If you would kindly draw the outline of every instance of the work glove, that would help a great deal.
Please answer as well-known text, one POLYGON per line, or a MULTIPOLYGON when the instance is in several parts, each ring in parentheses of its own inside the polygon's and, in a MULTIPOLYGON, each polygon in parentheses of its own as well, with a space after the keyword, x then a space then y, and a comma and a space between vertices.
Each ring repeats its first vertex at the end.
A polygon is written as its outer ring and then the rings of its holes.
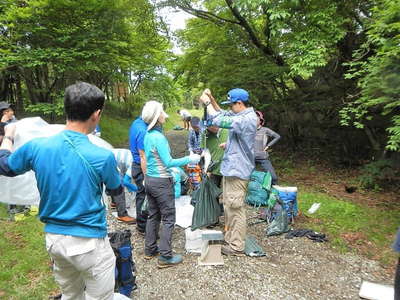
POLYGON ((126 175, 125 175, 123 179, 123 185, 127 188, 129 192, 136 192, 137 190, 137 189, 136 185, 133 184, 130 176, 126 175))
POLYGON ((199 163, 201 156, 197 154, 193 154, 189 155, 189 163, 194 164, 195 164, 199 163))

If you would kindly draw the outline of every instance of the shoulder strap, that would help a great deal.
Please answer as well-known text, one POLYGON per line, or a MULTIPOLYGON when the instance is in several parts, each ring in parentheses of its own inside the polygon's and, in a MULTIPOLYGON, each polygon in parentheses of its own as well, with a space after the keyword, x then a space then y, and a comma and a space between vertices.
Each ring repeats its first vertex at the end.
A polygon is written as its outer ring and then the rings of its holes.
MULTIPOLYGON (((86 158, 81 154, 75 145, 68 136, 64 133, 63 132, 63 136, 68 143, 72 146, 72 148, 74 151, 81 159, 90 172, 96 179, 99 184, 99 187, 102 194, 103 190, 102 182, 99 176, 92 165, 88 162, 86 158)), ((97 185, 97 183, 93 181, 94 185, 97 185)), ((105 205, 103 200, 101 204, 105 205)))

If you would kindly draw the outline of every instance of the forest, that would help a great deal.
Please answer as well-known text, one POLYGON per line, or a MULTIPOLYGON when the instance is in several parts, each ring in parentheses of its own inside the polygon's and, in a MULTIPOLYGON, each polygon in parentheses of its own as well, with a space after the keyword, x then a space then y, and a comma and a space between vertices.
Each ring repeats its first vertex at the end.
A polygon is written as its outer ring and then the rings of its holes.
POLYGON ((400 0, 235 0, 209 0, 203 1, 169 0, 158 1, 144 0, 1 0, 0 5, 0 99, 13 104, 18 115, 43 115, 53 121, 63 115, 63 92, 66 86, 77 81, 85 81, 95 84, 107 94, 107 101, 116 103, 127 116, 135 116, 145 101, 156 99, 168 106, 193 107, 204 88, 209 87, 220 101, 225 99, 228 90, 237 86, 249 90, 252 105, 265 113, 268 125, 283 136, 281 148, 307 156, 322 157, 339 167, 362 167, 369 175, 364 185, 371 188, 399 185, 400 180, 400 48, 400 0), (166 9, 184 11, 191 15, 184 29, 172 32, 160 11, 166 9), (181 53, 173 52, 174 44, 179 46, 181 53))

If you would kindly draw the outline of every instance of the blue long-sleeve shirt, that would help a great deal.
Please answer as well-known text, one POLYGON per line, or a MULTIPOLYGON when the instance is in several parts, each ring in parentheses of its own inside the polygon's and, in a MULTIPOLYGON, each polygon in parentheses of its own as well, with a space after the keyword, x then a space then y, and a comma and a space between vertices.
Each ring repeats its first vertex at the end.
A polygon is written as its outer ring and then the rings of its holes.
POLYGON ((255 166, 254 148, 257 123, 257 117, 253 108, 246 108, 246 109, 238 113, 227 112, 223 111, 212 120, 212 124, 219 127, 229 129, 229 134, 221 164, 221 174, 224 176, 238 177, 245 180, 248 180, 255 166))
POLYGON ((145 136, 144 141, 144 147, 147 163, 147 171, 146 175, 152 177, 159 177, 164 178, 173 177, 168 169, 172 167, 178 167, 183 166, 189 163, 189 158, 188 156, 178 159, 174 159, 171 157, 169 144, 167 139, 162 133, 160 128, 156 127, 148 132, 145 136))

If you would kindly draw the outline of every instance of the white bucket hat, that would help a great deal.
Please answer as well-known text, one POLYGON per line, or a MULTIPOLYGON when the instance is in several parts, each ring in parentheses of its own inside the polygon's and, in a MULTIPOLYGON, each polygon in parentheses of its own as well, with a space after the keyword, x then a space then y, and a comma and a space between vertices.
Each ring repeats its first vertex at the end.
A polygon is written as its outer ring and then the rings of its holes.
POLYGON ((144 122, 148 124, 147 131, 151 130, 156 124, 161 114, 163 114, 166 119, 168 116, 163 109, 163 104, 158 102, 159 101, 149 101, 147 102, 146 102, 142 110, 142 112, 141 116, 144 122))

